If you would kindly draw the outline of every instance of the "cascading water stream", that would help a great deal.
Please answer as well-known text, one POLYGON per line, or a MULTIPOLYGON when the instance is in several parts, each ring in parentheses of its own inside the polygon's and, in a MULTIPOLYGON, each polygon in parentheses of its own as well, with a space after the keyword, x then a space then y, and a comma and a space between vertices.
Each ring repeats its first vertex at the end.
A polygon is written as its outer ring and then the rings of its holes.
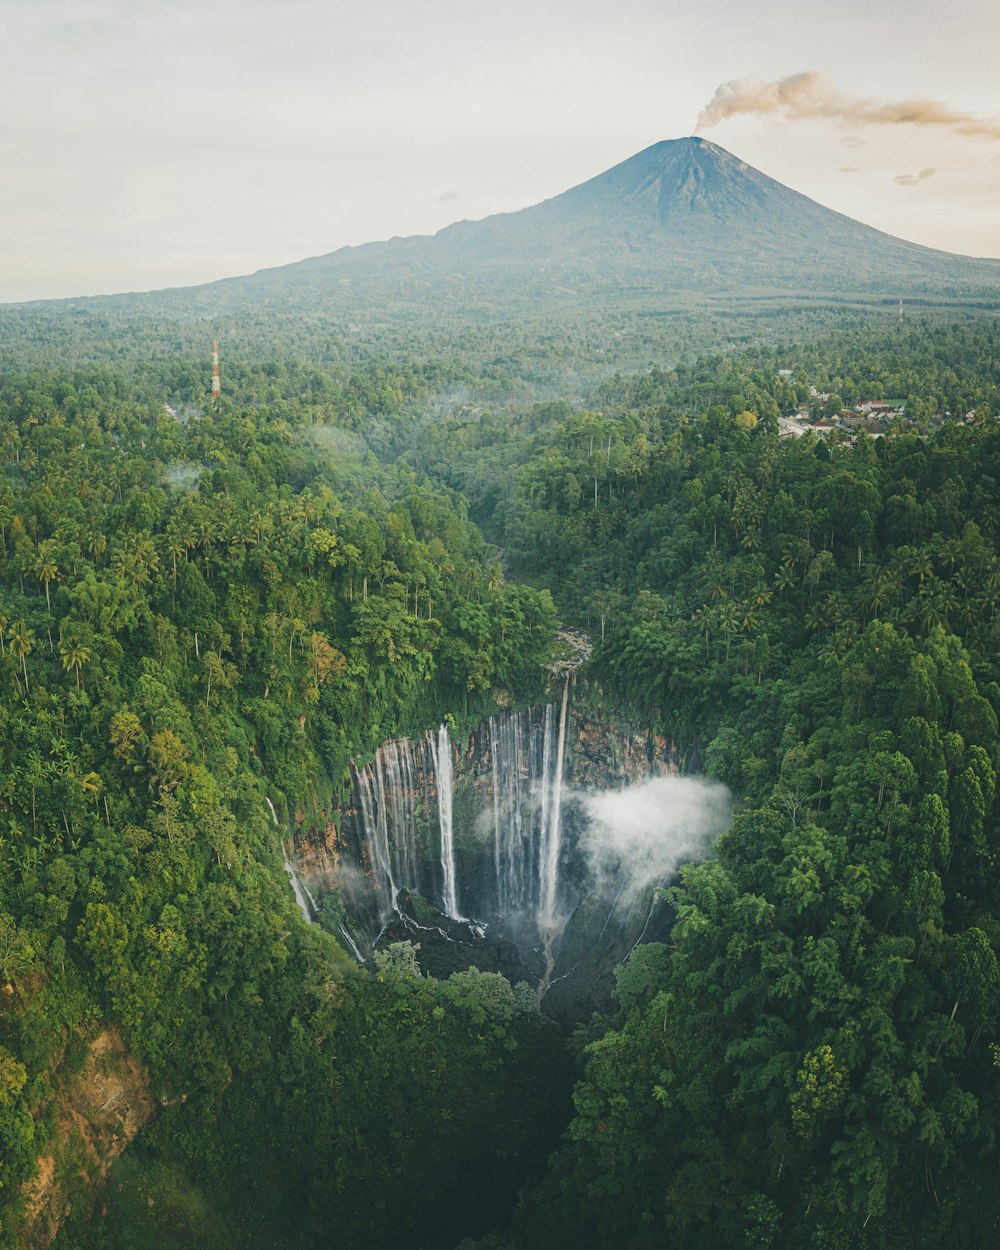
POLYGON ((339 927, 339 932, 347 944, 352 954, 360 966, 367 962, 350 933, 342 923, 339 927))
POLYGON ((544 852, 540 865, 541 881, 539 922, 542 928, 551 930, 556 923, 556 915, 559 863, 561 847, 561 814, 562 792, 569 699, 570 677, 567 672, 560 712, 557 744, 548 795, 548 802, 544 814, 545 823, 544 852))
POLYGON ((531 740, 530 712, 524 711, 490 718, 488 723, 493 796, 494 838, 494 864, 496 888, 496 909, 499 915, 506 916, 526 906, 525 890, 526 880, 530 883, 534 849, 533 842, 534 823, 531 808, 525 813, 526 789, 530 793, 533 769, 530 753, 526 757, 523 744, 531 740))
MULTIPOLYGON (((282 847, 284 868, 289 878, 295 899, 301 913, 307 922, 312 923, 314 915, 317 910, 315 903, 308 891, 304 889, 288 856, 282 839, 282 847)), ((265 796, 274 825, 280 829, 280 823, 273 803, 269 796, 265 796)))
POLYGON ((388 907, 383 909, 387 915, 395 907, 398 894, 393 874, 392 858, 388 842, 387 828, 384 818, 384 801, 382 797, 380 756, 376 754, 376 770, 368 767, 357 773, 357 790, 366 842, 378 885, 383 890, 388 889, 388 907))
MULTIPOLYGON (((542 928, 552 928, 558 919, 563 793, 571 681, 567 675, 560 704, 496 715, 488 722, 484 756, 488 760, 486 785, 492 790, 494 891, 484 894, 482 881, 475 887, 479 906, 495 916, 532 913, 542 928)), ((371 763, 355 770, 357 805, 365 857, 380 895, 383 922, 398 908, 400 891, 407 890, 434 899, 445 916, 463 921, 458 854, 455 841, 453 748, 447 727, 442 724, 436 732, 426 734, 416 748, 405 739, 387 741, 376 753, 371 763), (428 852, 435 845, 440 874, 435 881, 428 878, 428 852), (420 812, 437 815, 426 827, 420 812)))
POLYGON ((285 870, 289 877, 292 887, 296 902, 302 915, 307 922, 312 923, 313 915, 309 901, 303 889, 293 865, 286 857, 284 863, 285 870))
POLYGON ((451 747, 447 727, 442 723, 435 739, 430 739, 435 769, 438 804, 443 889, 442 908, 444 914, 453 919, 465 919, 459 914, 458 906, 453 827, 453 767, 451 747))
POLYGON ((545 873, 549 857, 549 843, 551 832, 552 754, 553 740, 554 708, 551 704, 546 706, 544 718, 540 796, 540 842, 537 869, 537 902, 540 909, 547 892, 547 885, 545 873))
POLYGON ((472 830, 461 852, 456 844, 453 747, 446 724, 427 734, 415 745, 405 739, 386 741, 369 764, 355 767, 355 826, 360 836, 360 861, 367 869, 379 902, 379 920, 383 928, 401 911, 400 897, 405 891, 431 901, 447 919, 468 924, 468 915, 500 919, 519 916, 518 924, 532 920, 543 934, 557 929, 561 906, 560 859, 562 854, 564 778, 566 763, 571 675, 566 673, 560 704, 493 715, 479 744, 480 771, 476 774, 492 808, 492 870, 484 877, 478 830, 472 830))

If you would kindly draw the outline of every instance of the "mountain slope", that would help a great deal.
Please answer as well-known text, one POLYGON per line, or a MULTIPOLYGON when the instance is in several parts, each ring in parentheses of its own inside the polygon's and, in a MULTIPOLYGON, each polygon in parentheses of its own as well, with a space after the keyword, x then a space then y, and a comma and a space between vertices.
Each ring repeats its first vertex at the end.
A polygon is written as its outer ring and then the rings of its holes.
POLYGON ((751 286, 762 290, 947 295, 1000 292, 1000 262, 961 257, 899 240, 826 208, 762 174, 723 149, 698 137, 658 143, 581 185, 528 209, 452 225, 433 236, 411 237, 349 248, 282 267, 175 293, 214 310, 233 309, 248 300, 315 303, 444 301, 458 305, 543 302, 556 299, 734 290, 751 286))
POLYGON ((265 308, 274 313, 352 314, 356 311, 495 313, 560 305, 682 304, 694 297, 850 295, 889 300, 897 298, 1000 300, 1000 261, 958 256, 900 240, 828 209, 772 179, 711 142, 695 137, 657 143, 589 181, 528 209, 454 224, 431 236, 415 236, 351 247, 284 266, 196 287, 72 302, 77 308, 209 317, 265 308))

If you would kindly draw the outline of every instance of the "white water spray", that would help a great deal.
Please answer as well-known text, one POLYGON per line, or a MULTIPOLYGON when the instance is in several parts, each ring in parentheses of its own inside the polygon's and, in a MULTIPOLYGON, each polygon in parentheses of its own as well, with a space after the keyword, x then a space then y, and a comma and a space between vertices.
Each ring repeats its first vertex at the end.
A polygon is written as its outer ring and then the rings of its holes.
MULTIPOLYGON (((551 775, 546 768, 546 777, 543 783, 543 850, 540 859, 540 900, 539 923, 542 928, 552 930, 556 923, 559 862, 561 847, 561 810, 569 697, 570 677, 567 672, 560 712, 557 744, 554 761, 551 766, 551 775)), ((547 733, 546 754, 550 754, 547 733)), ((546 730, 551 725, 547 719, 546 730)))
POLYGON ((725 785, 702 778, 671 775, 650 779, 623 790, 577 793, 589 820, 580 846, 586 855, 595 884, 602 889, 615 881, 634 893, 652 884, 664 885, 674 877, 683 863, 702 858, 714 840, 731 822, 732 797, 725 785))
POLYGON ((443 882, 442 911, 452 919, 464 919, 458 909, 457 887, 453 827, 453 767, 451 745, 447 728, 443 723, 439 729, 437 738, 431 740, 435 768, 439 818, 440 840, 440 852, 443 882))

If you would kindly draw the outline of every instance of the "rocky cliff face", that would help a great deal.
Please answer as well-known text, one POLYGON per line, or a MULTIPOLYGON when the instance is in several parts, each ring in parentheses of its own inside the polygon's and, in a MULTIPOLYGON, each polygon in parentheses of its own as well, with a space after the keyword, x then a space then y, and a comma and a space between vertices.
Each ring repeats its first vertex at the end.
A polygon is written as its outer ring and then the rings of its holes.
POLYGON ((373 762, 356 770, 351 796, 308 819, 298 815, 294 854, 298 875, 316 902, 319 921, 366 958, 374 947, 401 940, 418 942, 424 970, 439 976, 472 965, 538 986, 548 1012, 571 1021, 609 1003, 614 969, 638 942, 665 935, 671 920, 649 881, 636 885, 628 863, 607 861, 598 872, 586 847, 590 795, 633 791, 654 779, 679 776, 689 762, 676 746, 648 731, 568 707, 564 725, 560 703, 545 708, 497 714, 441 757, 441 733, 427 734, 419 743, 387 743, 373 762), (449 905, 448 867, 458 888, 449 905), (445 814, 440 791, 446 781, 449 798, 445 814), (445 844, 453 843, 451 864, 445 858, 445 844))
POLYGON ((112 1165, 155 1113, 156 1105, 147 1076, 136 1059, 128 1051, 118 1029, 112 1025, 101 1032, 91 1044, 82 1070, 73 1077, 55 1101, 55 1130, 45 1154, 38 1158, 38 1176, 25 1187, 27 1206, 24 1230, 19 1243, 28 1250, 40 1250, 51 1243, 80 1191, 104 1180, 112 1165))
MULTIPOLYGON (((571 708, 566 757, 566 781, 569 789, 604 790, 633 786, 651 778, 684 773, 698 763, 672 742, 646 728, 632 726, 611 718, 602 718, 571 708)), ((294 860, 299 876, 317 898, 343 888, 345 864, 363 859, 360 807, 356 787, 349 796, 331 796, 328 805, 309 810, 298 808, 294 818, 294 860)), ((464 793, 471 787, 477 798, 479 812, 468 813, 475 819, 492 810, 495 792, 489 726, 486 721, 456 752, 455 775, 457 787, 464 793)), ((436 800, 435 778, 422 768, 415 774, 415 787, 424 803, 436 800)))
POLYGON ((678 774, 687 771, 688 757, 676 744, 648 729, 630 727, 611 719, 598 719, 581 712, 573 715, 572 745, 568 763, 571 784, 585 789, 604 790, 633 786, 651 778, 678 774))

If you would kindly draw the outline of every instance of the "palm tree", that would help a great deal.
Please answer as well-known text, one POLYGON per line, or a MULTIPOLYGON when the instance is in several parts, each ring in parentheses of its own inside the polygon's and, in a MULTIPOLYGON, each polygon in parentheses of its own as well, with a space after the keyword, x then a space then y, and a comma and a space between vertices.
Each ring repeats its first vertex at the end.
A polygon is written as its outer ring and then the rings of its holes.
POLYGON ((958 539, 950 538, 942 543, 937 552, 937 558, 945 568, 952 570, 962 563, 962 546, 958 539))
POLYGON ((262 541, 265 533, 272 528, 273 520, 269 504, 265 508, 253 510, 250 517, 250 527, 258 543, 262 541))
POLYGON ((899 576, 890 570, 873 568, 865 579, 862 605, 874 618, 878 618, 883 611, 898 598, 901 588, 899 576))
POLYGON ((718 612, 718 618, 721 629, 726 635, 726 650, 725 657, 728 662, 732 637, 740 628, 742 619, 741 612, 731 600, 723 604, 718 612))
POLYGON ((174 588, 176 588, 178 574, 177 569, 178 558, 186 559, 188 547, 184 534, 176 528, 169 528, 164 543, 166 554, 170 557, 172 569, 172 580, 174 588))
MULTIPOLYGON (((709 655, 709 631, 713 615, 712 609, 705 605, 695 610, 692 616, 692 620, 695 624, 699 632, 703 634, 705 642, 706 654, 706 662, 708 661, 709 655)), ((603 620, 602 622, 602 642, 603 640, 603 620)))
POLYGON ((937 625, 950 631, 950 619, 958 608, 958 601, 949 584, 934 578, 935 584, 927 583, 926 593, 919 595, 917 603, 917 612, 923 628, 928 632, 937 625))
POLYGON ((90 661, 90 648, 79 642, 75 641, 60 641, 59 650, 63 665, 67 672, 75 671, 78 694, 81 689, 81 672, 83 665, 90 661))
POLYGON ((159 566, 159 558, 153 538, 143 535, 129 534, 112 560, 112 567, 117 576, 132 583, 137 589, 148 585, 159 566))
POLYGON ((27 694, 29 687, 26 666, 26 656, 31 653, 34 641, 34 637, 23 620, 19 620, 10 627, 8 634, 12 653, 21 661, 25 684, 25 691, 27 694))
POLYGON ((35 562, 35 569, 39 580, 44 581, 47 609, 51 612, 50 592, 49 588, 51 580, 59 580, 60 575, 59 570, 52 552, 52 543, 46 542, 40 546, 35 562))
POLYGON ((772 592, 766 588, 767 587, 761 581, 752 593, 751 597, 754 605, 759 608, 764 607, 769 603, 772 597, 772 592))
POLYGON ((911 576, 917 576, 919 582, 922 586, 926 578, 932 576, 934 572, 932 559, 926 551, 918 549, 910 565, 909 572, 911 576))
POLYGON ((809 633, 815 633, 826 629, 830 623, 828 604, 824 602, 814 606, 805 614, 804 623, 809 633))
POLYGON ((973 589, 975 584, 973 575, 967 569, 959 568, 953 575, 951 579, 952 584, 960 591, 964 599, 968 599, 970 593, 973 589))
POLYGON ((778 591, 783 592, 793 589, 795 585, 794 566, 794 562, 791 557, 786 557, 774 577, 775 586, 778 591))

